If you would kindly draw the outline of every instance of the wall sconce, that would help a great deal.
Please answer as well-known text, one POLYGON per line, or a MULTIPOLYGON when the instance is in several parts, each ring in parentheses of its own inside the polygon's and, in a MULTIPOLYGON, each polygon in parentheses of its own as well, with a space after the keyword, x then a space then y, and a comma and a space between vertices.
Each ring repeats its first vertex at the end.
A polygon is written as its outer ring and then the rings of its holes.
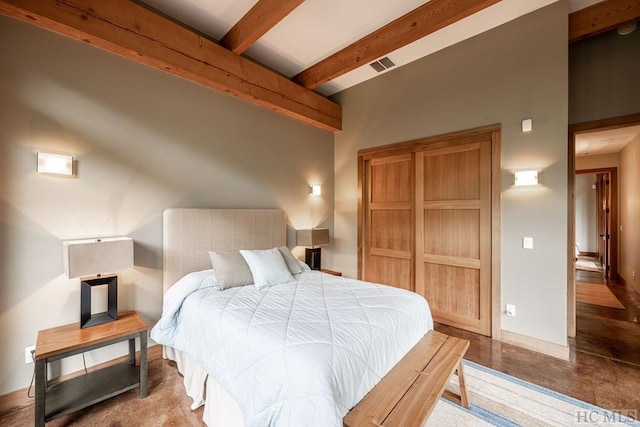
POLYGON ((534 170, 528 170, 524 171, 519 171, 515 172, 515 186, 517 187, 530 186, 534 186, 538 185, 538 171, 534 170))
POLYGON ((314 184, 310 186, 310 194, 313 196, 321 196, 322 192, 322 188, 321 185, 315 184, 314 184))
POLYGON ((117 276, 113 274, 101 274, 132 268, 133 264, 133 239, 126 237, 116 237, 111 238, 63 241, 63 262, 66 276, 70 278, 81 277, 81 293, 80 324, 83 328, 117 320, 118 316, 117 305, 117 276), (95 314, 91 313, 91 296, 93 286, 107 285, 108 305, 106 312, 95 314))
POLYGON ((37 173, 50 174, 69 176, 73 175, 73 156, 48 153, 37 152, 37 173))

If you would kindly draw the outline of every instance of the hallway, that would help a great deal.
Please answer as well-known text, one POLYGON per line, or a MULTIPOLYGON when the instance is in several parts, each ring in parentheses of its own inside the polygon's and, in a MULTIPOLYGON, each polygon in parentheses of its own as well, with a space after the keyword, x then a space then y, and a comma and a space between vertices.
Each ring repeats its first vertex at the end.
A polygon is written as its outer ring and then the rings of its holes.
POLYGON ((577 332, 575 340, 575 351, 601 356, 615 360, 633 364, 640 368, 640 353, 638 349, 640 342, 640 294, 632 288, 613 281, 605 280, 601 273, 576 269, 576 282, 592 283, 607 287, 625 308, 621 309, 579 302, 577 304, 577 332))

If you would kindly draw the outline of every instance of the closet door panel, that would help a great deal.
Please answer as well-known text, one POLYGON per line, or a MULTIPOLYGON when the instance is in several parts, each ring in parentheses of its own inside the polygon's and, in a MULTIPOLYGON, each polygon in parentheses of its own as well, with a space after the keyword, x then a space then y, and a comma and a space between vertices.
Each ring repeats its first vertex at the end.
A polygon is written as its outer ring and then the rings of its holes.
POLYGON ((386 284, 406 289, 413 290, 414 271, 413 252, 415 232, 415 221, 413 203, 414 184, 413 159, 411 154, 392 156, 368 160, 366 164, 367 189, 365 203, 365 223, 366 237, 365 241, 364 280, 386 284))
POLYGON ((398 258, 388 255, 382 256, 370 255, 368 262, 368 267, 365 273, 364 281, 387 284, 403 289, 412 290, 411 276, 412 268, 412 261, 409 259, 398 258))
POLYGON ((447 283, 448 287, 436 286, 427 286, 425 298, 429 301, 433 316, 442 323, 449 324, 455 324, 466 329, 473 328, 480 318, 480 278, 479 269, 429 263, 424 263, 424 275, 427 283, 447 283))
POLYGON ((424 229, 429 231, 424 234, 424 245, 425 253, 437 255, 479 259, 480 248, 477 240, 468 238, 479 234, 480 226, 480 216, 478 210, 466 209, 425 209, 424 220, 424 229))
POLYGON ((449 145, 445 147, 424 150, 416 154, 416 256, 418 264, 416 268, 416 291, 427 298, 436 321, 486 335, 491 334, 491 141, 449 145))

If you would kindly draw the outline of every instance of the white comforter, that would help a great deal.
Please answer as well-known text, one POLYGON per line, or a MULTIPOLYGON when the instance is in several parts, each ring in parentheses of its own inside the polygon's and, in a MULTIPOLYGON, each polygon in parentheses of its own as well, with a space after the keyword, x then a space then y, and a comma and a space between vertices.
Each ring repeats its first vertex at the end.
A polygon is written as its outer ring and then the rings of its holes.
POLYGON ((425 299, 414 293, 391 287, 338 277, 314 271, 307 271, 295 276, 297 281, 257 291, 253 285, 218 291, 213 270, 189 273, 166 292, 162 317, 151 333, 151 337, 158 342, 185 352, 226 388, 242 409, 247 426, 341 426, 343 417, 410 349, 434 325, 425 299))

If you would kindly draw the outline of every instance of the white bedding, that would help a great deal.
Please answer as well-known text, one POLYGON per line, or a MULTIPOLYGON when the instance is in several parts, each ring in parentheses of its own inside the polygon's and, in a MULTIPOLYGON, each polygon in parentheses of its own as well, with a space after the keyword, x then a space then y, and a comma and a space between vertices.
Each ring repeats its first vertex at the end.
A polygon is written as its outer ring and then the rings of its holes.
POLYGON ((420 296, 412 292, 311 271, 295 275, 296 281, 259 290, 252 285, 218 291, 213 269, 189 274, 172 286, 165 295, 162 318, 151 332, 151 337, 158 342, 185 352, 219 382, 240 406, 247 426, 341 426, 343 417, 408 351, 433 325, 427 302, 420 296))

